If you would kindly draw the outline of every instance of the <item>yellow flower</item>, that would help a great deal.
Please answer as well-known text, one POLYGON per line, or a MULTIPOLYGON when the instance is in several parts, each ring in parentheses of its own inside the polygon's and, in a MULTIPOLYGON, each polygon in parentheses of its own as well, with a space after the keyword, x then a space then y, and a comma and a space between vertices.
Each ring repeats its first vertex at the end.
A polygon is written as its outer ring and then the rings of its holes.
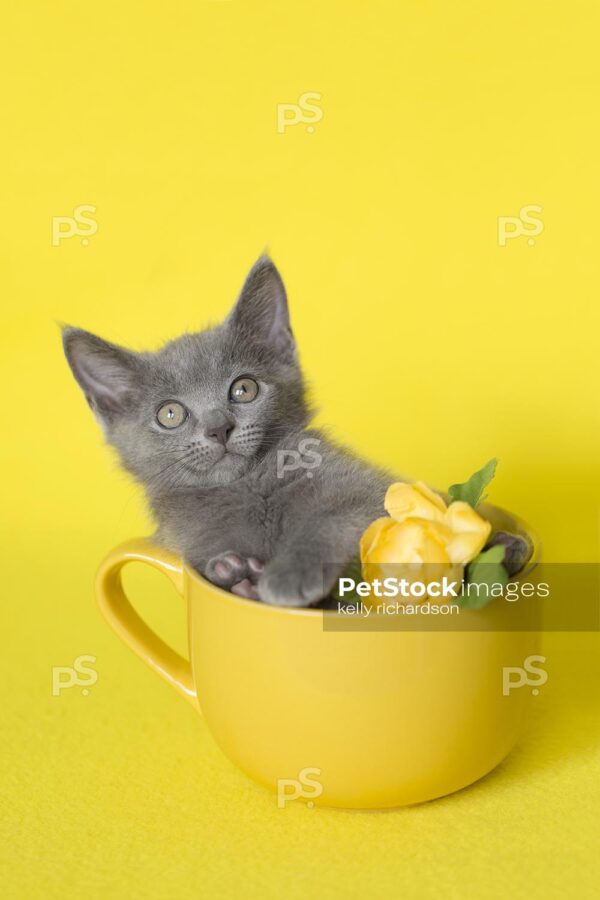
POLYGON ((444 576, 462 582, 465 565, 481 552, 491 531, 491 525, 479 516, 470 505, 462 501, 456 501, 447 506, 441 498, 420 481, 414 484, 398 483, 391 485, 386 494, 385 507, 390 516, 375 520, 362 535, 360 546, 363 579, 372 583, 376 579, 383 581, 386 577, 405 578, 410 584, 419 581, 428 586, 431 582, 440 582, 444 576))

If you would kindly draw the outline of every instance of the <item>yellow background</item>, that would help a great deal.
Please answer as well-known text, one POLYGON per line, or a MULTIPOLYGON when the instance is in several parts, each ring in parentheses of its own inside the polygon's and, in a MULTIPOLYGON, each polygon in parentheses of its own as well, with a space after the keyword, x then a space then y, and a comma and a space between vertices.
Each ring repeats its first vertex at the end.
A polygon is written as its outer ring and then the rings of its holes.
MULTIPOLYGON (((498 4, 422 2, 123 2, 115 3, 20 3, 4 11, 2 32, 1 345, 3 401, 2 850, 8 869, 2 896, 23 898, 190 897, 591 897, 598 875, 597 635, 549 636, 547 646, 548 683, 536 699, 531 729, 515 753, 491 777, 459 794, 418 808, 372 814, 308 809, 297 802, 280 811, 273 797, 238 773, 216 748, 202 721, 117 641, 97 615, 91 588, 96 563, 113 543, 151 529, 139 492, 117 469, 61 355, 57 320, 77 324, 135 348, 146 348, 225 315, 255 257, 267 246, 287 281, 295 332, 321 414, 338 436, 378 462, 441 487, 464 478, 494 454, 501 461, 490 499, 519 513, 541 532, 548 560, 596 560, 598 543, 598 85, 598 4, 511 0, 498 4), (79 687, 51 696, 52 666, 69 665, 82 653, 97 656, 98 681, 85 696, 79 687), (52 246, 52 216, 70 215, 79 204, 94 204, 99 228, 86 247, 78 236, 52 246), (542 207, 543 230, 531 247, 524 236, 498 245, 498 219, 533 203, 542 207), (319 92, 323 117, 310 133, 304 123, 277 132, 277 103, 295 103, 304 92, 319 92)), ((184 633, 183 607, 157 575, 135 572, 128 578, 152 624, 181 647, 184 633)))

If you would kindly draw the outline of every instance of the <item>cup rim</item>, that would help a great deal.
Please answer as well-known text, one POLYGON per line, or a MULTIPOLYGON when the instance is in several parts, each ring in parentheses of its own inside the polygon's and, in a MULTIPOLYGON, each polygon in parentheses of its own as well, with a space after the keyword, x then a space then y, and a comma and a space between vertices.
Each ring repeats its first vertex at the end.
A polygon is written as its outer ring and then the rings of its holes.
MULTIPOLYGON (((310 607, 306 608, 279 606, 269 604, 236 595, 210 582, 184 561, 183 567, 187 578, 208 590, 222 601, 226 601, 242 607, 252 608, 264 614, 274 613, 282 615, 292 615, 306 617, 316 617, 326 615, 338 615, 338 611, 310 607)), ((527 523, 523 519, 501 507, 486 503, 481 503, 480 509, 488 521, 496 520, 497 523, 510 523, 508 530, 526 538, 532 548, 532 553, 523 569, 513 576, 513 580, 519 580, 531 571, 541 561, 541 541, 536 531, 527 523)), ((374 616, 380 616, 384 614, 375 612, 374 616)))

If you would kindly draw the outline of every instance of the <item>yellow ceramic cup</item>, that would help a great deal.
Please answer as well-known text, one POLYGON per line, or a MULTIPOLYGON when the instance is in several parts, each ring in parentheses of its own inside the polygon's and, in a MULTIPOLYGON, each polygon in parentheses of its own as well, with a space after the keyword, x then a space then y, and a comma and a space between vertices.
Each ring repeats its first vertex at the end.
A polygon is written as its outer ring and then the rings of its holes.
MULTIPOLYGON (((461 613, 461 623, 476 625, 477 631, 431 631, 426 624, 418 631, 324 631, 322 611, 274 607, 239 598, 208 583, 173 554, 143 539, 129 542, 113 550, 98 569, 97 594, 103 615, 126 643, 202 713, 221 749, 246 773, 284 798, 302 796, 311 803, 348 808, 386 808, 425 801, 456 791, 490 772, 511 750, 521 731, 530 690, 518 689, 503 694, 503 667, 522 667, 524 660, 538 650, 538 633, 501 630, 506 602, 498 599, 482 609, 461 613), (132 561, 144 562, 164 572, 188 602, 189 662, 178 655, 147 627, 128 601, 121 584, 121 568, 132 561)), ((537 562, 540 547, 530 529, 510 515, 488 505, 483 513, 499 527, 528 535, 537 562)))

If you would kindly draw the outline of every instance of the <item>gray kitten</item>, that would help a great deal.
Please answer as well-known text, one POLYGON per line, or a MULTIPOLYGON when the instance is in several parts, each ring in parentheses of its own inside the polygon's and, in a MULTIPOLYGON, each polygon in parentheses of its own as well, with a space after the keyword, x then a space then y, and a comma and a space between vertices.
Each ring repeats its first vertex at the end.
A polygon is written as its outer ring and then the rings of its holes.
POLYGON ((123 465, 144 487, 159 526, 157 538, 213 582, 244 596, 283 606, 309 606, 327 595, 339 573, 357 552, 360 535, 372 520, 384 514, 383 499, 392 478, 332 444, 321 432, 307 427, 311 417, 290 325, 285 288, 271 259, 263 257, 255 264, 229 317, 216 327, 172 341, 157 352, 136 353, 107 342, 84 330, 68 327, 63 332, 64 348, 69 364, 109 442, 117 450, 123 465))

